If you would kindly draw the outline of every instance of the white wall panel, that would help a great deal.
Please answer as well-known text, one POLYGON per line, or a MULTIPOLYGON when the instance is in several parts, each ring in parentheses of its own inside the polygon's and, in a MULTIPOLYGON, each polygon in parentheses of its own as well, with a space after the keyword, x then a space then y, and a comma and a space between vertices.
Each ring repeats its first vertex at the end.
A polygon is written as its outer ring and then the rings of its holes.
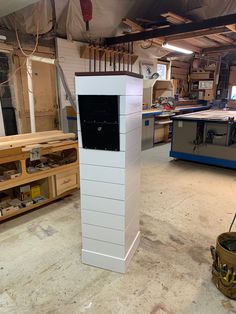
POLYGON ((141 110, 138 112, 133 114, 125 115, 120 115, 120 133, 127 133, 135 129, 143 127, 142 126, 142 114, 141 110))
POLYGON ((101 150, 96 150, 86 149, 80 148, 79 155, 80 153, 80 160, 81 164, 86 164, 97 165, 115 167, 121 168, 125 168, 125 161, 126 155, 125 157, 125 152, 105 151, 101 150))
POLYGON ((105 213, 91 211, 89 210, 83 210, 82 208, 81 215, 83 223, 84 223, 92 225, 105 227, 114 229, 119 230, 125 230, 125 218, 126 217, 117 215, 105 213))
POLYGON ((125 247, 122 245, 115 244, 103 241, 96 240, 83 237, 82 240, 82 246, 84 250, 86 250, 100 253, 101 254, 110 255, 115 257, 124 258, 125 256, 125 247))
POLYGON ((124 184, 125 184, 125 169, 123 168, 117 168, 98 166, 81 164, 80 169, 80 178, 83 179, 95 181, 100 181, 109 183, 124 184))
POLYGON ((119 97, 120 103, 120 115, 124 115, 131 114, 139 112, 141 112, 142 108, 142 104, 143 100, 142 96, 138 96, 137 95, 133 96, 121 96, 119 97))
POLYGON ((108 228, 97 226, 87 224, 83 224, 82 222, 82 236, 88 238, 103 241, 111 243, 123 245, 125 245, 125 233, 121 230, 116 230, 108 228))
POLYGON ((81 192, 82 194, 95 196, 109 198, 113 199, 124 200, 125 198, 125 185, 117 184, 106 183, 93 181, 85 180, 81 180, 81 192))
MULTIPOLYGON (((110 199, 87 195, 82 195, 81 200, 81 209, 86 209, 107 213, 122 215, 125 215, 125 201, 119 200, 110 199)), ((127 201, 129 202, 129 198, 127 201)))

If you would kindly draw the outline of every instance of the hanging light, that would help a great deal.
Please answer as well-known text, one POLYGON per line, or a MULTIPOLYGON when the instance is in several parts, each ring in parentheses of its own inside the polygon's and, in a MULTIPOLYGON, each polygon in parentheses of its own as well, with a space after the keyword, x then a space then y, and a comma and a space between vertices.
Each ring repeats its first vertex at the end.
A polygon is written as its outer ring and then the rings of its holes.
POLYGON ((186 54, 192 54, 193 52, 193 51, 186 49, 174 46, 175 45, 171 45, 167 43, 163 43, 162 46, 162 47, 167 49, 170 50, 177 52, 183 53, 186 54))

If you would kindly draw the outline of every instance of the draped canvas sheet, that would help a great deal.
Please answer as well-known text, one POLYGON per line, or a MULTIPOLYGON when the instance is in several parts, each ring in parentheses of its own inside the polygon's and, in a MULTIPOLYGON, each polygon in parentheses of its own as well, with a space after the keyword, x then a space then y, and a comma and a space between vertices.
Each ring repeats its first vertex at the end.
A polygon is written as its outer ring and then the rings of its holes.
MULTIPOLYGON (((55 11, 58 28, 58 32, 61 36, 76 40, 88 40, 89 36, 93 38, 112 36, 120 33, 122 24, 121 21, 123 17, 135 18, 135 17, 153 20, 157 19, 158 15, 164 12, 171 11, 179 14, 185 15, 198 20, 218 16, 236 13, 236 0, 229 0, 225 1, 221 0, 148 0, 92 0, 93 6, 93 18, 90 24, 90 31, 89 35, 85 31, 85 27, 82 16, 79 0, 55 0, 55 11)), ((37 7, 37 14, 40 18, 40 25, 39 30, 41 34, 49 32, 52 28, 53 13, 51 0, 40 0, 38 8, 36 3, 0 19, 0 25, 4 26, 10 29, 15 29, 15 24, 20 31, 34 34, 36 30, 35 23, 35 8, 37 7)), ((12 2, 16 1, 16 5, 19 0, 12 0, 12 2)))

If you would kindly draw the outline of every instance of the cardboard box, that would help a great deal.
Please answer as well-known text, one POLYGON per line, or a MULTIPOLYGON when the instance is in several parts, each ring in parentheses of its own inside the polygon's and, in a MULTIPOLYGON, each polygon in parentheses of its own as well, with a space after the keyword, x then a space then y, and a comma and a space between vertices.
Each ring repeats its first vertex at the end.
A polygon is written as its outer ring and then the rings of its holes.
POLYGON ((4 216, 16 211, 16 208, 14 206, 10 206, 6 208, 2 208, 1 211, 3 216, 4 216))
POLYGON ((20 199, 22 201, 26 201, 31 200, 31 189, 30 185, 24 185, 26 186, 21 186, 17 188, 17 195, 18 199, 20 199))
POLYGON ((33 199, 40 196, 41 194, 41 189, 40 185, 34 185, 36 186, 32 186, 31 189, 31 199, 33 199))
POLYGON ((11 179, 13 179, 20 176, 20 172, 19 174, 16 170, 7 170, 9 171, 4 171, 3 174, 4 179, 6 180, 11 179))
POLYGON ((205 90, 204 100, 206 100, 210 101, 214 98, 213 95, 213 90, 205 90))

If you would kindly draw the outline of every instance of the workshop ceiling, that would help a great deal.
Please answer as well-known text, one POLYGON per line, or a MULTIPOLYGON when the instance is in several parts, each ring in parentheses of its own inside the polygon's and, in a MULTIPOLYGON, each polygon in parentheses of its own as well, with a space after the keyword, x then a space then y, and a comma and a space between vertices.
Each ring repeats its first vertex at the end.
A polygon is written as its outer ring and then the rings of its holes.
MULTIPOLYGON (((73 40, 98 42, 102 38, 121 35, 125 32, 136 31, 126 24, 122 23, 122 19, 126 18, 139 23, 139 27, 143 27, 142 23, 149 21, 153 22, 154 28, 158 26, 165 15, 162 13, 172 12, 183 18, 183 24, 187 21, 199 21, 215 17, 236 13, 236 0, 230 0, 225 1, 221 0, 149 0, 145 1, 141 0, 92 0, 93 10, 93 17, 90 23, 90 31, 86 33, 79 0, 41 0, 36 3, 36 0, 0 0, 4 5, 0 6, 0 17, 4 12, 7 14, 16 8, 17 11, 0 18, 0 27, 12 30, 18 29, 20 33, 36 34, 37 27, 39 34, 48 39, 58 36, 73 40), (34 2, 35 3, 25 7, 23 6, 34 2)), ((185 48, 198 52, 205 48, 216 49, 221 45, 234 45, 234 50, 236 39, 236 28, 234 32, 222 34, 213 34, 210 36, 192 36, 195 38, 179 38, 171 43, 177 44, 185 48)), ((148 49, 147 55, 151 55, 159 57, 168 53, 168 51, 164 50, 157 44, 148 49)), ((176 23, 170 16, 170 25, 174 24, 178 24, 178 18, 176 23)), ((165 16, 164 21, 168 20, 165 16)))
MULTIPOLYGON (((124 29, 120 28, 122 18, 139 18, 151 20, 156 20, 163 13, 170 11, 189 18, 193 20, 198 20, 230 14, 236 13, 236 0, 230 0, 225 1, 219 0, 171 0, 150 0, 146 1, 140 0, 92 0, 93 8, 93 18, 90 24, 90 38, 95 38, 113 36, 122 33, 120 32, 124 29)), ((14 30, 15 24, 21 32, 32 33, 36 32, 34 11, 37 7, 37 14, 40 19, 40 34, 47 33, 53 28, 53 19, 56 19, 57 25, 57 33, 61 36, 76 40, 84 40, 88 39, 88 35, 85 31, 79 0, 42 0, 37 4, 31 5, 0 19, 0 25, 14 30), (55 13, 52 7, 53 3, 55 3, 55 13)), ((0 0, 0 17, 8 13, 15 9, 15 11, 31 3, 36 2, 36 0, 0 0)))

